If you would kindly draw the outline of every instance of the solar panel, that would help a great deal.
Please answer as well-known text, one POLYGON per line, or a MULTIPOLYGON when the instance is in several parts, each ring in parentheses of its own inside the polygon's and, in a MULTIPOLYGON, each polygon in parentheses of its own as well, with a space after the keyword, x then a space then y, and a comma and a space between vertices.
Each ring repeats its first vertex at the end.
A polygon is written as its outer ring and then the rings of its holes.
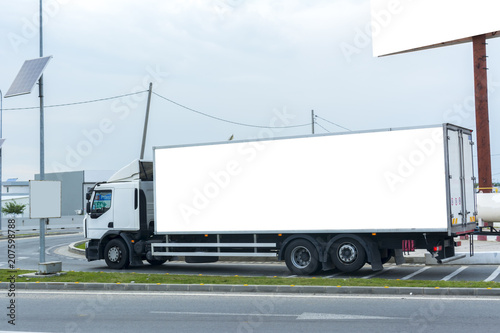
POLYGON ((42 74, 47 64, 52 57, 51 55, 47 57, 37 58, 36 59, 26 60, 20 70, 6 94, 4 98, 25 94, 30 94, 35 84, 38 80, 42 74))

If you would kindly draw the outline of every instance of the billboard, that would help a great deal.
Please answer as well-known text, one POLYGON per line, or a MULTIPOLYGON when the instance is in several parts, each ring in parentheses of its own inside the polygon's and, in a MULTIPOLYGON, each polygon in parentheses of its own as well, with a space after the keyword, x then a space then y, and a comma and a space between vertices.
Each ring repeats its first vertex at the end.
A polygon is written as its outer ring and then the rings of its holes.
POLYGON ((179 234, 192 233, 269 233, 330 232, 337 229, 346 232, 375 231, 446 231, 448 221, 443 130, 441 126, 427 128, 368 132, 256 141, 248 141, 190 146, 156 147, 154 151, 155 180, 155 221, 157 233, 179 234))
POLYGON ((371 22, 373 46, 373 57, 382 56, 467 42, 471 41, 473 36, 487 34, 486 38, 500 37, 500 1, 496 0, 371 0, 371 22))

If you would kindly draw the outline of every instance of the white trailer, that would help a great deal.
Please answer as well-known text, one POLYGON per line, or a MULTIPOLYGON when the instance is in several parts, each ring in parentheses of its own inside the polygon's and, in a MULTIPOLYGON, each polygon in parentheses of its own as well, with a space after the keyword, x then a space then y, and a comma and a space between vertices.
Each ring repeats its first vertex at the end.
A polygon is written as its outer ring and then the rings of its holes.
POLYGON ((368 262, 377 271, 394 255, 397 264, 404 262, 403 252, 426 248, 441 262, 456 260, 454 236, 473 233, 476 223, 471 130, 447 124, 436 126, 296 137, 254 141, 242 141, 183 146, 154 147, 154 162, 136 161, 113 176, 108 182, 96 185, 88 195, 89 202, 85 219, 85 236, 90 239, 86 251, 87 260, 105 259, 110 267, 120 268, 148 261, 153 264, 161 264, 174 257, 185 257, 186 262, 213 262, 222 257, 274 257, 285 262, 293 274, 309 274, 333 268, 346 272, 357 270, 368 262))

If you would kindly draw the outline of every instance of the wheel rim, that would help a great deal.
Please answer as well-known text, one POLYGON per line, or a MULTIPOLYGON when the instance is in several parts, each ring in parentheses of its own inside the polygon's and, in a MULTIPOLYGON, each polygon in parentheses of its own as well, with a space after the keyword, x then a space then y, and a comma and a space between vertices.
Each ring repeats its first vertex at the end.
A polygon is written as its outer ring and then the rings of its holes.
POLYGON ((119 261, 121 256, 121 252, 119 248, 116 246, 112 247, 111 247, 108 252, 108 259, 112 262, 117 262, 119 261))
POLYGON ((293 248, 291 255, 292 262, 295 267, 300 268, 306 268, 311 262, 311 253, 306 247, 300 246, 293 248))
POLYGON ((338 257, 341 262, 348 264, 352 264, 356 260, 357 256, 357 249, 353 244, 349 243, 343 243, 338 249, 338 257))

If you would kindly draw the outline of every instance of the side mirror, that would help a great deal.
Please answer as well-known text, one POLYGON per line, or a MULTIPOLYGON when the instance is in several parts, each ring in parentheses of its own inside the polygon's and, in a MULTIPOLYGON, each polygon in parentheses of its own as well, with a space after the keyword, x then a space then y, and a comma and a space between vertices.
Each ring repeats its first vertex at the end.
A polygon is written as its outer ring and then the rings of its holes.
POLYGON ((87 214, 90 214, 91 206, 90 202, 87 202, 86 206, 86 210, 87 214))
POLYGON ((92 193, 93 192, 87 192, 86 195, 86 200, 89 201, 91 199, 92 193))

